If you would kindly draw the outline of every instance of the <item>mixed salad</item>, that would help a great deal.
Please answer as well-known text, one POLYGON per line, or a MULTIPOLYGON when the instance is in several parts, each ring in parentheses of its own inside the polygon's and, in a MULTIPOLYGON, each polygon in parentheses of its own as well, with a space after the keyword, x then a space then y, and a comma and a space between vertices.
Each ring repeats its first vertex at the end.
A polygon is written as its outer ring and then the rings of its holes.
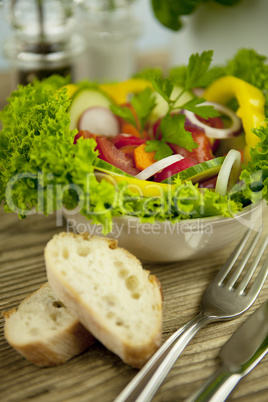
POLYGON ((242 49, 226 66, 211 68, 212 50, 190 56, 188 65, 171 69, 166 77, 157 69, 145 71, 125 82, 99 85, 95 83, 85 82, 74 84, 59 76, 53 76, 41 82, 37 81, 25 87, 21 86, 11 94, 8 104, 0 113, 3 128, 0 132, 0 202, 4 201, 5 211, 15 211, 23 218, 34 209, 39 213, 48 214, 63 207, 69 210, 77 210, 95 223, 102 223, 107 231, 111 230, 112 217, 123 215, 137 216, 144 221, 167 220, 174 222, 183 219, 213 216, 231 216, 249 204, 263 198, 267 200, 268 170, 268 129, 266 125, 268 70, 264 57, 251 50, 242 49))

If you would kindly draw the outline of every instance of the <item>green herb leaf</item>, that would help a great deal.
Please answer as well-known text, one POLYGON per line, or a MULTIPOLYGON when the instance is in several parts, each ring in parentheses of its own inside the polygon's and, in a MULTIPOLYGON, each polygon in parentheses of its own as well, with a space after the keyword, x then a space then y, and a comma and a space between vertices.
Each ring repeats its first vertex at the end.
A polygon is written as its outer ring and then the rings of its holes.
MULTIPOLYGON (((166 27, 174 31, 181 29, 182 25, 181 17, 193 13, 199 4, 209 1, 207 0, 151 0, 154 13, 157 19, 166 27)), ((231 6, 235 5, 242 0, 213 0, 225 6, 231 6)))
POLYGON ((161 77, 163 76, 163 72, 162 69, 158 68, 146 68, 142 70, 133 75, 134 78, 149 79, 152 77, 161 77))
POLYGON ((156 17, 164 26, 169 28, 175 31, 177 31, 182 27, 182 23, 180 19, 180 16, 189 14, 193 12, 197 5, 204 0, 183 0, 179 1, 169 0, 152 0, 153 11, 154 11, 156 17))
POLYGON ((110 110, 116 115, 127 121, 129 123, 135 126, 136 126, 136 122, 133 114, 129 107, 125 107, 127 106, 110 105, 110 110))
POLYGON ((168 78, 174 83, 180 86, 184 87, 185 82, 186 78, 186 73, 187 69, 186 66, 182 65, 184 66, 177 66, 170 69, 169 72, 168 78))
POLYGON ((113 113, 122 118, 131 124, 135 126, 138 130, 142 132, 144 128, 144 125, 156 104, 151 88, 147 88, 139 93, 133 96, 130 102, 134 109, 135 109, 136 115, 138 119, 138 124, 130 108, 125 106, 111 105, 110 108, 113 113))
POLYGON ((145 148, 146 152, 150 152, 155 151, 155 160, 160 160, 171 155, 172 155, 173 152, 169 145, 166 144, 159 140, 151 140, 146 142, 146 146, 145 148))
POLYGON ((184 127, 185 123, 185 115, 181 114, 174 115, 167 115, 161 120, 160 127, 162 135, 162 141, 175 144, 187 149, 187 150, 192 151, 192 149, 197 148, 198 144, 194 141, 190 132, 186 131, 184 127))
POLYGON ((170 97, 174 87, 173 83, 168 79, 164 79, 160 77, 150 77, 149 79, 153 86, 156 91, 169 103, 171 102, 171 101, 170 97))
POLYGON ((147 120, 156 104, 155 99, 150 88, 147 88, 138 94, 137 94, 131 99, 131 103, 136 113, 139 120, 141 133, 143 131, 145 123, 147 120))
POLYGON ((185 85, 185 89, 190 89, 196 87, 205 87, 209 85, 215 77, 215 71, 209 69, 213 54, 212 50, 208 51, 204 51, 201 55, 197 53, 190 56, 189 63, 187 67, 185 85))
POLYGON ((194 113, 200 116, 201 117, 206 119, 210 117, 216 117, 220 115, 220 113, 211 105, 203 105, 202 107, 202 103, 206 100, 202 98, 194 98, 183 105, 182 104, 182 109, 185 109, 194 113), (200 105, 201 103, 201 106, 197 106, 200 105))

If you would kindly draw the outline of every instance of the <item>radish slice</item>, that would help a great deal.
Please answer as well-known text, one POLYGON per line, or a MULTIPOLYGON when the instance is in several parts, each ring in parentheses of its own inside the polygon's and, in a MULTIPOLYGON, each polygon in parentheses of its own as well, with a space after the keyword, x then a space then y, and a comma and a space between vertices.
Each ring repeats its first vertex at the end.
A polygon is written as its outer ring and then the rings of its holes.
POLYGON ((241 154, 238 150, 231 149, 228 153, 225 159, 219 172, 215 188, 215 192, 219 193, 220 195, 225 196, 231 189, 238 180, 239 178, 241 167, 241 154))
POLYGON ((119 122, 116 116, 111 112, 109 108, 100 106, 95 106, 86 109, 81 115, 78 122, 78 130, 87 130, 94 134, 98 134, 100 135, 114 137, 119 134, 120 130, 119 122))
POLYGON ((193 94, 198 97, 202 97, 204 92, 204 88, 198 87, 196 87, 192 89, 193 94))
POLYGON ((140 172, 135 177, 141 180, 146 180, 161 170, 185 158, 182 155, 176 154, 162 159, 154 163, 140 172))
POLYGON ((193 124, 204 129, 206 135, 211 138, 220 139, 228 138, 234 136, 241 127, 241 121, 234 112, 225 106, 217 103, 209 102, 205 102, 201 105, 210 105, 214 106, 216 110, 227 116, 231 119, 232 123, 230 127, 221 129, 219 128, 214 128, 207 125, 198 120, 194 113, 186 110, 185 109, 184 113, 188 120, 193 124))

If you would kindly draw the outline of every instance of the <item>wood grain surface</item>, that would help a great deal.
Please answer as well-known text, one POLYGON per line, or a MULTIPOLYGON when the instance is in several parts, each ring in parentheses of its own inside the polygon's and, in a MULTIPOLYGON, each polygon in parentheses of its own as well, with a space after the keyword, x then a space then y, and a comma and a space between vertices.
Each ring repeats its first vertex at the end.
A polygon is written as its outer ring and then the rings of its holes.
MULTIPOLYGON (((5 339, 3 330, 4 320, 0 316, 0 402, 16 401, 61 402, 65 401, 112 402, 138 371, 128 366, 98 342, 86 352, 61 366, 53 368, 38 368, 28 362, 9 346, 5 339)), ((37 289, 46 279, 43 251, 48 240, 56 233, 66 229, 56 226, 56 216, 33 215, 24 220, 19 220, 15 214, 5 214, 0 205, 0 313, 15 307, 27 296, 37 289)), ((144 268, 148 269, 158 277, 162 285, 164 297, 163 341, 177 329, 198 313, 201 296, 207 285, 222 265, 235 245, 231 245, 218 252, 195 260, 169 264, 151 265, 145 264, 144 268)), ((222 346, 248 315, 257 309, 259 305, 268 298, 268 280, 254 305, 242 316, 232 321, 211 324, 202 330, 194 337, 172 369, 153 400, 157 402, 181 402, 201 384, 219 366, 218 353, 222 346)), ((253 371, 240 382, 228 400, 246 402, 263 402, 268 400, 268 359, 266 356, 253 371)), ((0 109, 5 103, 11 87, 10 75, 7 73, 0 76, 0 109)), ((268 215, 267 210, 264 216, 264 237, 268 232, 268 215)))
MULTIPOLYGON (((27 361, 11 348, 4 338, 3 329, 3 317, 0 323, 0 398, 2 402, 13 401, 92 401, 111 402, 138 371, 126 365, 115 355, 98 343, 83 354, 60 366, 53 368, 38 368, 27 361)), ((0 236, 0 312, 16 307, 22 299, 38 288, 46 279, 43 251, 48 240, 56 233, 65 230, 64 226, 57 228, 55 216, 32 215, 24 220, 19 220, 16 214, 6 214, 0 206, 1 231, 0 236)), ((230 253, 234 245, 231 245, 216 253, 195 260, 163 265, 147 265, 143 266, 158 276, 163 288, 164 302, 163 341, 186 322, 197 314, 202 293, 230 253)), ((249 314, 268 298, 268 280, 254 305, 242 316, 232 321, 210 324, 194 337, 174 366, 156 395, 152 401, 165 402, 182 401, 204 381, 219 366, 218 353, 222 346, 249 314)), ((268 392, 268 359, 266 356, 253 371, 240 382, 228 400, 245 402, 250 401, 267 402, 268 392)), ((268 217, 267 208, 263 218, 264 224, 263 238, 268 232, 268 217)))

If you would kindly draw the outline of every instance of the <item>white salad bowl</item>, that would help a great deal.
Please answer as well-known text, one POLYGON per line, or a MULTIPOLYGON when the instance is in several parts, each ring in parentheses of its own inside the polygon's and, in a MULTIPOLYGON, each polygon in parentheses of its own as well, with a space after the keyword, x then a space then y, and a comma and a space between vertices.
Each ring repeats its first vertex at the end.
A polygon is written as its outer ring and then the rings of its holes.
MULTIPOLYGON (((243 211, 231 218, 217 217, 213 217, 183 220, 174 224, 169 221, 149 223, 148 222, 142 223, 139 218, 129 216, 113 217, 113 230, 105 236, 107 237, 117 239, 120 246, 128 250, 143 262, 162 263, 179 261, 196 258, 206 254, 207 255, 220 249, 232 242, 238 239, 251 227, 262 218, 264 203, 260 203, 243 208, 243 211)), ((91 224, 85 217, 78 213, 74 215, 65 214, 67 231, 73 231, 79 233, 88 232, 93 235, 102 236, 102 226, 97 224, 91 224)))

